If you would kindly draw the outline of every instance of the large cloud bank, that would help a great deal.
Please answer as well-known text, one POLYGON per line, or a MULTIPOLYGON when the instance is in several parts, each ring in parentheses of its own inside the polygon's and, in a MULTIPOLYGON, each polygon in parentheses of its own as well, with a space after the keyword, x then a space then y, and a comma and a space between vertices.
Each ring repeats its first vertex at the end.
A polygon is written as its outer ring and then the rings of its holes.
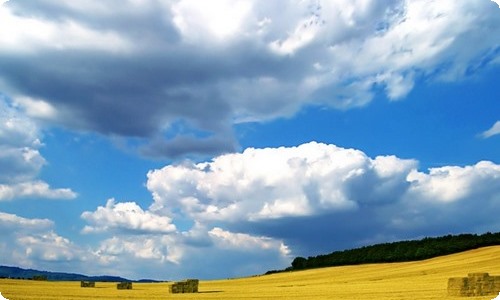
POLYGON ((498 39, 500 28, 497 5, 491 1, 463 0, 425 1, 421 0, 361 1, 330 0, 282 1, 217 0, 206 2, 187 0, 105 1, 65 1, 45 0, 35 2, 18 0, 5 2, 0 9, 0 89, 31 117, 79 130, 89 130, 115 136, 153 138, 138 148, 146 156, 175 157, 190 153, 210 155, 233 151, 238 146, 232 132, 234 122, 270 119, 293 114, 305 105, 318 105, 345 109, 364 105, 370 102, 376 89, 381 90, 391 99, 400 99, 410 92, 418 78, 429 80, 451 80, 464 77, 478 69, 498 63, 498 39))
MULTIPOLYGON (((219 156, 210 162, 165 167, 148 173, 148 188, 152 193, 155 201, 150 210, 176 218, 181 217, 205 224, 223 224, 231 230, 243 230, 285 239, 294 237, 293 230, 311 233, 311 252, 324 238, 314 232, 319 231, 338 240, 348 239, 349 243, 372 239, 378 235, 386 238, 414 232, 442 232, 448 230, 487 229, 491 225, 498 227, 495 214, 491 209, 498 205, 500 187, 497 183, 500 175, 500 166, 487 161, 464 167, 454 166, 433 168, 426 172, 417 171, 417 161, 390 156, 369 157, 361 151, 313 142, 290 148, 247 149, 242 153, 219 156), (350 225, 356 227, 357 237, 348 237, 350 225), (321 229, 314 226, 316 220, 321 229), (473 215, 465 218, 473 210, 473 215)), ((300 238, 308 239, 310 235, 305 235, 300 238)))
MULTIPOLYGON (((221 155, 208 162, 171 165, 149 172, 147 186, 153 196, 154 203, 145 211, 132 203, 116 203, 113 199, 93 212, 84 212, 82 217, 102 233, 108 233, 110 237, 102 243, 98 251, 99 255, 125 268, 123 256, 133 259, 159 260, 177 267, 182 266, 184 274, 197 274, 196 266, 201 258, 210 267, 229 259, 237 270, 225 270, 224 274, 243 274, 286 266, 294 255, 311 255, 333 250, 391 240, 463 232, 480 232, 500 229, 496 208, 500 203, 500 166, 492 162, 482 161, 470 166, 448 166, 430 169, 426 172, 419 171, 417 161, 390 156, 369 157, 359 150, 312 142, 300 146, 258 149, 250 148, 241 153, 221 155)), ((85 233, 95 232, 86 228, 85 233)))
POLYGON ((237 220, 255 221, 288 217, 317 215, 325 212, 354 211, 362 206, 388 202, 398 197, 410 186, 406 178, 411 169, 415 168, 416 162, 409 160, 402 160, 395 157, 378 157, 372 160, 359 150, 341 148, 331 145, 309 143, 298 147, 270 149, 248 149, 240 154, 229 154, 215 158, 212 162, 189 165, 170 166, 148 173, 148 188, 153 192, 155 203, 151 208, 155 210, 169 210, 180 209, 180 213, 194 219, 213 221, 222 220, 226 221, 237 220))
POLYGON ((485 160, 469 166, 445 166, 420 172, 417 160, 400 158, 390 155, 371 158, 360 150, 343 148, 334 145, 312 142, 294 147, 267 148, 261 149, 249 148, 242 152, 218 156, 209 161, 198 163, 187 162, 149 171, 147 185, 154 201, 147 209, 132 201, 120 202, 110 198, 105 205, 81 214, 82 220, 88 224, 81 229, 83 235, 96 242, 94 246, 81 246, 57 234, 52 221, 45 219, 28 219, 5 213, 0 214, 1 232, 8 243, 0 248, 3 261, 20 260, 23 265, 45 265, 58 260, 90 273, 105 273, 160 278, 179 278, 191 276, 206 278, 248 275, 288 266, 293 257, 299 255, 312 255, 379 242, 453 233, 496 231, 500 230, 497 209, 500 205, 500 165, 485 160))

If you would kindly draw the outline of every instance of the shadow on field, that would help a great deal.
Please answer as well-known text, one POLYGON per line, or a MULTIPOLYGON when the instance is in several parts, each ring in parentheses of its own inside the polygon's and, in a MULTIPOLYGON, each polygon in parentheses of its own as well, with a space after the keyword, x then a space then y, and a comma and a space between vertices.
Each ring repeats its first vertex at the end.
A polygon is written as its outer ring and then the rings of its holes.
POLYGON ((225 291, 216 290, 214 291, 199 291, 198 293, 202 294, 207 293, 221 293, 225 291))

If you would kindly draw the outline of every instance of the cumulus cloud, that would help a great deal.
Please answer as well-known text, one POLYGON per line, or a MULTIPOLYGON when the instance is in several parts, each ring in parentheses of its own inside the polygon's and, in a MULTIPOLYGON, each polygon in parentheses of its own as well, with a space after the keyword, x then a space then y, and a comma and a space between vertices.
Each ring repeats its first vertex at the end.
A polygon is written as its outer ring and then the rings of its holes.
POLYGON ((47 261, 58 261, 56 262, 74 260, 77 256, 76 247, 67 239, 58 235, 52 231, 44 234, 35 236, 31 235, 22 236, 17 239, 17 243, 25 250, 24 254, 27 259, 47 261))
POLYGON ((174 220, 191 220, 211 236, 217 238, 220 246, 241 243, 240 248, 247 243, 256 246, 266 244, 259 236, 273 239, 272 244, 281 243, 286 251, 295 254, 325 251, 380 241, 449 233, 451 227, 455 232, 497 230, 500 226, 493 208, 499 204, 500 187, 496 183, 500 177, 500 166, 486 160, 470 166, 446 166, 419 172, 417 161, 390 156, 369 157, 359 150, 312 142, 295 147, 266 148, 260 149, 249 148, 242 152, 215 157, 212 161, 195 164, 172 165, 149 172, 147 186, 154 198, 154 202, 149 209, 155 213, 167 215, 174 220))
POLYGON ((480 134, 481 137, 485 139, 500 134, 500 121, 496 121, 491 128, 487 130, 480 134))
POLYGON ((114 271, 120 274, 148 276, 155 278, 182 278, 196 276, 200 278, 214 278, 214 270, 217 269, 218 276, 237 276, 258 274, 266 271, 270 268, 281 268, 287 265, 290 260, 287 247, 281 242, 270 238, 226 231, 219 228, 214 228, 209 231, 194 229, 189 232, 177 232, 176 234, 160 235, 142 234, 113 236, 102 241, 92 253, 102 268, 112 266, 114 271), (209 242, 203 244, 193 243, 194 235, 201 235, 209 242))
POLYGON ((499 178, 500 174, 500 166, 488 161, 483 161, 471 166, 460 167, 456 166, 450 166, 430 169, 428 174, 415 171, 409 173, 407 178, 412 184, 409 192, 411 196, 423 200, 451 202, 492 195, 497 192, 499 188, 495 184, 499 178))
POLYGON ((54 230, 54 221, 46 219, 31 219, 22 217, 12 214, 0 212, 0 230, 1 234, 0 243, 0 263, 5 264, 11 264, 15 261, 17 265, 24 267, 37 267, 46 266, 56 262, 61 266, 69 267, 72 263, 79 263, 91 257, 87 253, 68 239, 57 234, 54 230))
POLYGON ((495 231, 500 229, 496 208, 500 205, 499 165, 489 161, 463 166, 448 166, 419 170, 417 161, 389 155, 370 157, 358 149, 348 149, 329 144, 312 142, 294 147, 264 148, 249 148, 242 152, 218 156, 207 162, 172 165, 149 172, 147 186, 153 197, 153 202, 147 209, 134 202, 118 202, 112 199, 95 210, 82 213, 81 217, 87 224, 81 232, 97 235, 96 243, 84 249, 54 232, 52 221, 43 219, 27 219, 4 213, 0 214, 2 241, 12 242, 14 247, 0 247, 1 252, 12 258, 17 253, 25 258, 22 265, 44 262, 63 261, 79 264, 92 261, 92 271, 101 273, 112 265, 115 273, 133 277, 176 278, 195 276, 206 278, 249 275, 286 267, 294 256, 314 255, 334 250, 387 241, 453 233, 495 231))
POLYGON ((500 205, 500 188, 497 183, 500 177, 500 166, 490 161, 482 161, 468 166, 443 166, 423 171, 419 170, 417 161, 389 155, 371 158, 361 151, 325 144, 311 142, 294 147, 264 148, 249 148, 242 152, 218 156, 207 162, 172 165, 149 172, 147 186, 153 196, 153 203, 146 210, 134 202, 116 202, 113 198, 95 210, 82 213, 81 217, 87 224, 81 232, 104 238, 84 249, 53 231, 54 223, 46 219, 28 219, 0 212, 1 250, 4 259, 15 259, 25 266, 50 264, 57 261, 101 273, 112 265, 115 273, 134 277, 138 274, 155 278, 198 276, 202 278, 213 278, 212 269, 225 265, 224 269, 217 272, 217 276, 237 276, 254 274, 288 266, 293 256, 315 254, 379 242, 452 233, 495 231, 500 229, 496 208, 500 205), (92 260, 92 266, 82 266, 92 260))
MULTIPOLYGON (((141 274, 155 278, 164 278, 177 275, 173 272, 161 270, 160 266, 167 268, 177 265, 179 259, 184 253, 183 248, 176 245, 182 245, 174 236, 157 234, 150 235, 143 231, 129 235, 131 231, 118 237, 114 236, 101 241, 96 245, 83 245, 60 235, 55 230, 55 225, 53 221, 48 219, 31 219, 8 213, 0 212, 0 264, 9 265, 13 262, 20 267, 89 274, 106 274, 135 277, 141 274)), ((191 267, 192 274, 194 274, 195 266, 191 267)))
POLYGON ((498 61, 496 36, 500 35, 500 22, 495 4, 490 1, 410 1, 406 0, 376 1, 289 1, 279 2, 238 0, 234 1, 219 0, 206 3, 191 0, 135 1, 120 2, 76 1, 65 3, 59 1, 46 0, 38 2, 10 1, 0 6, 0 59, 0 89, 9 95, 30 116, 74 129, 95 131, 103 134, 139 137, 143 144, 141 150, 145 155, 171 157, 193 154, 215 155, 237 149, 232 128, 234 122, 257 121, 292 115, 306 105, 318 105, 345 109, 365 105, 370 102, 375 91, 385 90, 388 99, 402 99, 411 91, 419 77, 435 80, 455 80, 498 61), (180 121, 188 125, 187 131, 171 127, 180 121), (189 146, 181 147, 180 141, 189 140, 189 146))
POLYGON ((17 215, 0 212, 0 223, 2 226, 0 227, 3 233, 11 233, 20 229, 31 231, 46 230, 54 225, 52 221, 47 219, 29 219, 17 216, 17 215))
POLYGON ((76 197, 76 193, 69 188, 55 189, 51 188, 49 184, 37 178, 41 169, 46 163, 44 157, 40 154, 39 149, 42 145, 40 138, 41 135, 36 124, 21 112, 10 105, 4 98, 0 96, 0 168, 2 171, 0 175, 0 201, 9 200, 26 197, 30 197, 54 199, 71 199, 76 197))
POLYGON ((24 182, 20 183, 7 185, 2 183, 0 186, 0 200, 11 200, 17 198, 22 198, 29 197, 33 198, 58 199, 73 199, 78 195, 69 188, 52 189, 47 183, 38 180, 36 181, 24 182))
POLYGON ((266 271, 268 266, 283 267, 288 263, 290 251, 283 241, 263 236, 255 236, 245 233, 235 233, 216 227, 210 228, 199 222, 191 228, 185 231, 178 230, 169 217, 159 215, 149 210, 145 211, 133 202, 117 203, 111 198, 104 207, 98 207, 95 212, 86 212, 82 213, 82 219, 91 224, 84 227, 82 233, 96 233, 111 235, 100 242, 97 246, 92 248, 91 255, 101 267, 113 265, 114 270, 123 274, 130 274, 135 277, 138 273, 145 274, 158 278, 163 278, 167 275, 178 277, 180 273, 189 276, 214 276, 208 271, 199 271, 200 264, 210 268, 221 264, 220 258, 230 256, 238 266, 224 271, 224 275, 253 274, 266 271), (158 266, 162 266, 170 271, 160 272, 158 266), (249 257, 259 258, 259 261, 251 261, 249 257), (131 265, 132 260, 137 263, 131 265), (210 261, 205 258, 212 257, 210 261))
POLYGON ((119 238, 115 236, 102 242, 95 254, 98 256, 101 261, 107 264, 121 262, 125 262, 123 258, 126 257, 132 257, 135 259, 146 260, 150 260, 162 263, 168 261, 175 263, 178 263, 179 254, 172 248, 176 248, 174 239, 170 237, 132 236, 119 238))
POLYGON ((247 220, 272 219, 293 216, 307 216, 329 211, 343 211, 356 210, 359 206, 387 201, 396 198, 407 188, 408 184, 404 177, 416 164, 414 160, 402 160, 395 157, 378 157, 372 160, 359 150, 342 148, 313 142, 295 147, 286 148, 246 149, 242 154, 230 154, 217 157, 211 162, 188 165, 168 166, 159 170, 151 171, 148 175, 148 187, 153 193, 155 202, 151 209, 161 211, 166 209, 173 210, 178 209, 184 214, 195 219, 218 220, 247 220))
POLYGON ((94 226, 86 226, 83 230, 84 233, 105 231, 110 230, 124 230, 141 232, 146 233, 170 233, 176 230, 175 225, 171 223, 171 219, 167 217, 159 216, 147 211, 143 211, 135 202, 115 203, 115 199, 109 199, 107 202, 105 207, 99 206, 95 212, 91 212, 87 211, 82 213, 81 217, 94 226))

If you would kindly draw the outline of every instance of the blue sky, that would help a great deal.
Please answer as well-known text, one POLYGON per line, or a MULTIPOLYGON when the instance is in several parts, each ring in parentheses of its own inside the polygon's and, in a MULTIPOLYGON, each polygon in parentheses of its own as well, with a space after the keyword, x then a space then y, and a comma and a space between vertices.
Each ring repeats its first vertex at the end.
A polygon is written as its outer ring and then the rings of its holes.
POLYGON ((282 1, 218 0, 203 2, 191 0, 101 1, 33 1, 9 0, 0 5, 0 264, 59 271, 119 275, 135 279, 221 278, 256 274, 288 266, 295 256, 308 256, 375 243, 453 233, 499 231, 500 183, 500 90, 497 79, 500 75, 500 9, 496 0, 444 1, 410 0, 366 1, 282 1))

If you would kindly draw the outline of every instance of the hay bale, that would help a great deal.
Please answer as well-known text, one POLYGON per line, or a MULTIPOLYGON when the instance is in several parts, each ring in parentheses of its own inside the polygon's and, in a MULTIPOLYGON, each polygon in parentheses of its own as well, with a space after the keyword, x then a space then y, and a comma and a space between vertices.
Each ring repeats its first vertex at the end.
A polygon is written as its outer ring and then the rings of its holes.
POLYGON ((449 278, 448 283, 448 295, 453 296, 479 296, 496 295, 500 290, 500 276, 491 276, 487 273, 469 273, 468 277, 460 278, 449 278))
POLYGON ((198 288, 199 280, 195 279, 187 279, 187 280, 176 282, 172 284, 169 288, 169 292, 172 293, 196 293, 198 292, 198 288))
POLYGON ((171 293, 184 293, 183 284, 179 282, 177 282, 173 284, 170 289, 171 293))
POLYGON ((169 292, 172 293, 179 293, 178 287, 177 284, 173 283, 175 284, 170 285, 169 288, 169 292))
POLYGON ((491 290, 490 277, 488 273, 470 273, 469 275, 468 273, 469 285, 469 296, 481 296, 488 295, 492 292, 489 290, 491 290))
POLYGON ((81 281, 81 287, 84 288, 94 288, 95 286, 95 282, 91 281, 81 281))
POLYGON ((468 286, 468 278, 449 278, 448 281, 448 295, 451 296, 467 296, 468 286))
POLYGON ((188 279, 187 282, 188 285, 191 293, 198 293, 198 289, 199 281, 198 279, 188 279))
POLYGON ((500 293, 500 276, 494 276, 493 279, 493 288, 492 288, 494 292, 500 293))
POLYGON ((122 282, 117 284, 117 289, 121 290, 124 289, 128 289, 126 290, 132 289, 132 282, 122 282))

